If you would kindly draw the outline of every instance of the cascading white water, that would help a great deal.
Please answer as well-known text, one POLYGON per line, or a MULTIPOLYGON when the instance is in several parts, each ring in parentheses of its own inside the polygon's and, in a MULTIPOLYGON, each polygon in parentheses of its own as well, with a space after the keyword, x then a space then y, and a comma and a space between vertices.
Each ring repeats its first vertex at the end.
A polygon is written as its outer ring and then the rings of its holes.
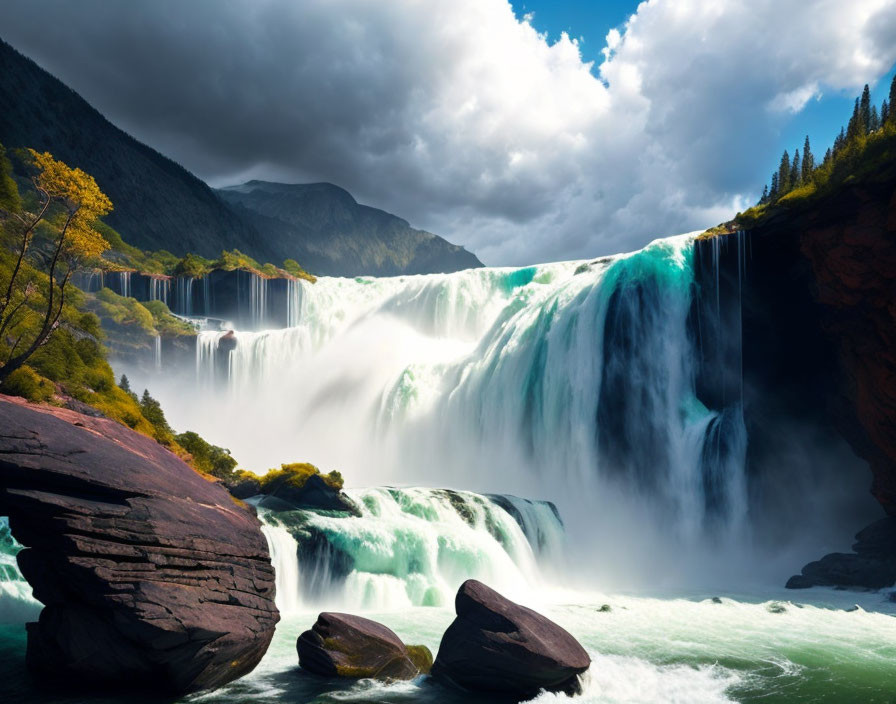
POLYGON ((267 318, 267 293, 268 279, 251 273, 250 278, 249 301, 249 310, 252 322, 253 328, 259 328, 263 326, 267 318))
POLYGON ((171 282, 170 278, 153 276, 149 280, 149 301, 160 300, 169 306, 169 301, 171 282))
POLYGON ((388 610, 416 606, 443 606, 451 603, 458 586, 468 578, 478 578, 514 597, 524 598, 541 583, 541 570, 562 566, 564 532, 559 517, 548 504, 501 496, 490 498, 472 493, 420 488, 380 488, 348 491, 360 511, 360 516, 308 511, 271 512, 260 509, 276 575, 278 609, 288 612, 304 608, 339 608, 353 610, 388 610))
POLYGON ((275 570, 275 585, 276 589, 275 602, 279 611, 285 615, 297 612, 301 607, 301 600, 299 594, 300 581, 297 556, 298 546, 295 539, 284 527, 273 522, 262 514, 262 531, 267 541, 272 563, 275 570))
POLYGON ((0 624, 24 622, 34 618, 42 606, 33 596, 31 588, 18 569, 16 561, 16 555, 21 547, 11 535, 7 517, 0 517, 0 624))
POLYGON ((120 289, 122 297, 132 297, 131 284, 131 278, 132 272, 128 271, 121 271, 123 272, 118 272, 120 281, 120 289))
POLYGON ((176 281, 177 301, 177 311, 180 315, 187 316, 193 315, 193 286, 195 282, 195 277, 185 276, 179 276, 176 281))
POLYGON ((157 371, 162 369, 162 348, 161 339, 160 335, 156 334, 154 338, 154 367, 157 371))

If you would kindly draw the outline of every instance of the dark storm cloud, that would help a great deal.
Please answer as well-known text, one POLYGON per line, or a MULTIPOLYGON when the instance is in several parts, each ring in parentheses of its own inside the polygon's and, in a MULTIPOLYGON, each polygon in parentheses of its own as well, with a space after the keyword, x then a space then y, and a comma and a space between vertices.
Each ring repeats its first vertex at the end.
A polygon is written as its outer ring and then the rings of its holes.
POLYGON ((891 23, 879 20, 886 1, 860 0, 845 10, 830 2, 729 2, 723 11, 710 0, 683 5, 660 2, 642 5, 623 33, 608 36, 608 61, 597 71, 582 62, 576 43, 565 37, 552 43, 515 17, 504 0, 452 0, 372 2, 365 0, 163 0, 123 2, 41 0, 7 0, 0 8, 0 35, 74 88, 115 123, 217 186, 255 178, 287 181, 327 180, 345 186, 361 200, 390 210, 477 251, 486 262, 498 264, 586 256, 638 246, 651 237, 712 224, 743 205, 743 195, 756 189, 751 153, 771 146, 778 125, 824 87, 849 88, 884 72, 895 59, 891 23), (767 31, 772 22, 812 33, 805 37, 767 31), (738 153, 730 147, 733 132, 748 146, 738 153), (823 53, 805 52, 807 46, 825 46, 823 53), (726 42, 706 42, 706 36, 725 36, 726 42))

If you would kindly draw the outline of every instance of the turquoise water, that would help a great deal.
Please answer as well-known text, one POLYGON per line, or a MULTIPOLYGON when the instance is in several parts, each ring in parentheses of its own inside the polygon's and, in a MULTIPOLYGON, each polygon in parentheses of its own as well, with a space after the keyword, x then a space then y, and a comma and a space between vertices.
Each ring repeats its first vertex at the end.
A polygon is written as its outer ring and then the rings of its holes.
MULTIPOLYGON (((567 628, 582 642, 594 662, 585 679, 581 704, 712 704, 730 702, 773 704, 882 704, 896 701, 896 619, 884 595, 814 590, 809 594, 780 591, 779 600, 760 601, 722 597, 719 604, 708 595, 668 598, 608 594, 570 595, 576 602, 529 603, 567 628), (857 599, 865 608, 853 609, 857 599)), ((256 671, 220 690, 177 700, 205 704, 339 702, 436 702, 489 701, 462 697, 432 684, 426 679, 386 685, 370 681, 349 682, 321 679, 299 669, 294 640, 316 619, 316 611, 294 613, 281 622, 269 651, 256 671)), ((86 697, 47 693, 35 690, 24 669, 24 628, 20 625, 0 625, 0 701, 42 704, 116 704, 141 700, 129 696, 86 697)), ((436 653, 440 637, 454 616, 450 607, 414 607, 393 611, 364 613, 394 629, 407 643, 423 643, 436 653)), ((544 694, 535 701, 566 701, 564 696, 544 694)))

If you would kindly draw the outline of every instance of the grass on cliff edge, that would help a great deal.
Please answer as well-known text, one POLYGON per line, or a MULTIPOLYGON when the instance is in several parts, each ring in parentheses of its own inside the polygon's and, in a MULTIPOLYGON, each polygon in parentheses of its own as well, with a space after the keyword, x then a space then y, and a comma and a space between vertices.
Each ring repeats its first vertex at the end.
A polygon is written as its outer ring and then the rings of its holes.
POLYGON ((878 182, 882 182, 896 178, 896 121, 891 120, 879 130, 870 134, 855 137, 828 163, 819 167, 813 172, 811 181, 791 191, 773 203, 751 207, 730 221, 707 230, 698 237, 707 238, 753 228, 782 213, 797 213, 811 209, 821 200, 843 189, 878 182))

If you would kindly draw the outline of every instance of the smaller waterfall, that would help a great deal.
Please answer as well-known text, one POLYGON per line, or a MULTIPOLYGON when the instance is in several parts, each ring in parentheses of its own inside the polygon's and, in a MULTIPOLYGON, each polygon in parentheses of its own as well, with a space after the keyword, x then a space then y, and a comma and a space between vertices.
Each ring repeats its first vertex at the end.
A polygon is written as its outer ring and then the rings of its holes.
POLYGON ((501 496, 490 497, 462 491, 415 488, 376 488, 347 492, 361 511, 358 517, 306 510, 261 513, 277 576, 278 607, 285 610, 302 607, 377 610, 449 604, 460 584, 468 578, 480 579, 509 595, 524 598, 529 590, 541 584, 541 565, 558 560, 563 550, 563 527, 552 504, 501 496))
POLYGON ((211 316, 211 294, 210 275, 208 274, 202 277, 202 286, 203 306, 204 314, 207 318, 211 316))
POLYGON ((168 305, 169 301, 171 282, 170 278, 154 276, 150 278, 150 288, 149 292, 151 301, 159 300, 168 305))
POLYGON ((249 302, 249 308, 253 329, 260 329, 264 324, 267 317, 267 290, 268 280, 258 275, 252 274, 250 279, 249 302))
POLYGON ((11 535, 7 517, 0 517, 0 623, 22 623, 34 619, 42 606, 33 596, 31 588, 19 570, 16 560, 16 555, 21 550, 21 546, 11 535))
POLYGON ((156 334, 154 338, 154 366, 156 370, 161 370, 162 366, 162 350, 161 339, 160 335, 156 334))
POLYGON ((94 293, 100 290, 104 287, 104 272, 101 270, 77 270, 72 277, 72 283, 78 288, 88 293, 94 293))
POLYGON ((303 290, 303 284, 298 280, 287 280, 287 296, 286 300, 287 310, 287 327, 294 327, 300 324, 302 318, 303 290))
POLYGON ((177 278, 176 284, 177 302, 177 311, 180 315, 189 316, 193 315, 193 285, 195 281, 194 277, 181 276, 177 278))
POLYGON ((132 297, 131 278, 132 272, 128 271, 118 272, 119 278, 120 295, 124 297, 132 297))
POLYGON ((275 603, 281 614, 295 613, 301 609, 301 602, 298 588, 300 581, 298 562, 298 545, 296 541, 286 528, 280 525, 276 525, 276 519, 265 512, 262 516, 262 531, 267 541, 273 567, 275 571, 275 580, 276 590, 275 603))

